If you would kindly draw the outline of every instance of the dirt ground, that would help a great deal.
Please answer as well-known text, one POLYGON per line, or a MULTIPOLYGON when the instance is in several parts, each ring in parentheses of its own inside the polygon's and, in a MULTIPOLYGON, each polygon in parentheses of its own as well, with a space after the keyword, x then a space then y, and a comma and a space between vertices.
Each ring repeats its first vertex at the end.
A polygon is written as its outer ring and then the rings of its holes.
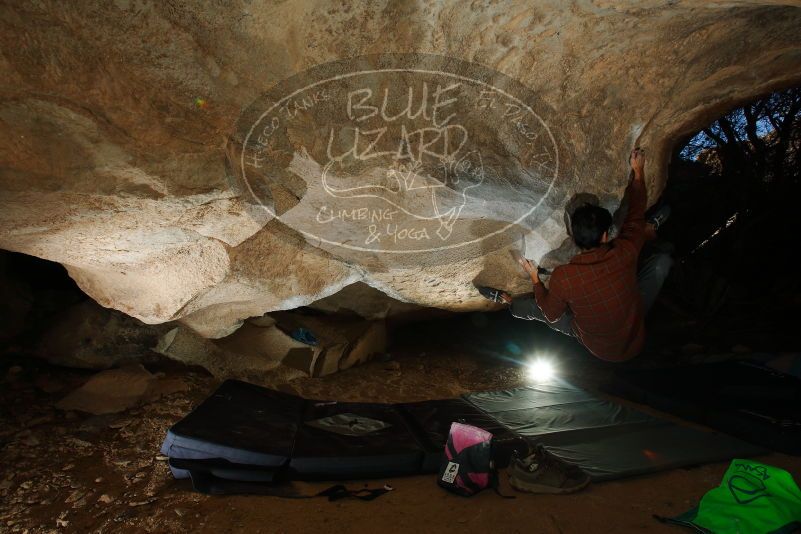
MULTIPOLYGON (((511 533, 680 532, 681 528, 659 524, 651 515, 676 515, 692 507, 706 491, 718 484, 727 465, 717 464, 592 485, 576 495, 548 496, 518 494, 515 500, 505 500, 488 491, 466 500, 440 490, 432 476, 349 482, 350 488, 392 486, 395 490, 373 502, 349 500, 332 502, 322 499, 297 500, 258 496, 211 497, 194 493, 187 481, 175 481, 158 449, 167 429, 212 391, 218 382, 201 372, 175 367, 150 368, 165 380, 185 386, 158 400, 116 414, 99 416, 57 410, 53 404, 91 377, 91 372, 51 368, 29 359, 7 370, 0 388, 0 532, 186 532, 254 532, 258 533, 333 532, 506 532, 511 533)), ((282 389, 312 397, 359 401, 410 401, 452 396, 473 390, 513 387, 526 383, 520 368, 508 362, 491 361, 464 354, 414 354, 398 355, 389 362, 376 362, 322 379, 302 379, 280 385, 282 389)), ((801 479, 801 458, 770 454, 761 460, 785 468, 801 479)), ((331 484, 298 484, 300 491, 311 494, 331 484)), ((502 473, 502 492, 513 493, 502 473)))

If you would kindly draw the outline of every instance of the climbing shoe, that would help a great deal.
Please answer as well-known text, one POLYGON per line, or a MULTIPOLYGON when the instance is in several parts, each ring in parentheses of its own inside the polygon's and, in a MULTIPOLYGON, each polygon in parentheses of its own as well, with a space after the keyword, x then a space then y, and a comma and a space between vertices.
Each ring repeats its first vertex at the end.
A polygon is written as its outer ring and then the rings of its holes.
POLYGON ((497 289, 485 286, 476 286, 477 289, 482 296, 491 301, 498 303, 504 304, 508 304, 510 302, 503 298, 504 295, 509 296, 504 292, 497 289))
POLYGON ((572 493, 581 490, 589 484, 590 480, 589 475, 576 466, 563 461, 547 451, 542 445, 538 445, 532 453, 522 459, 516 456, 512 458, 509 470, 510 483, 513 488, 519 491, 533 493, 562 494, 572 493))
POLYGON ((647 218, 647 222, 654 226, 654 230, 658 230, 667 220, 671 213, 671 209, 669 205, 665 204, 660 207, 651 213, 647 218))

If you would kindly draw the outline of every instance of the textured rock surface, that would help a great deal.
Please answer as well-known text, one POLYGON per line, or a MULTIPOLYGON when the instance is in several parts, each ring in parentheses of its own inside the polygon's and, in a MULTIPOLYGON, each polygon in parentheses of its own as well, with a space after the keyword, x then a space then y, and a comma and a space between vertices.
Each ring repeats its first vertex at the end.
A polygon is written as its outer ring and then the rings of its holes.
POLYGON ((137 404, 157 382, 158 378, 150 373, 140 365, 134 365, 121 368, 103 371, 93 376, 81 387, 73 391, 55 405, 62 410, 77 410, 97 415, 120 412, 137 404))
POLYGON ((46 327, 34 351, 37 356, 56 365, 92 369, 103 369, 133 363, 146 362, 154 356, 149 350, 156 345, 160 334, 167 327, 157 327, 146 325, 137 320, 117 311, 104 308, 92 301, 87 299, 68 308, 52 318, 52 323, 46 327))
MULTIPOLYGON (((486 306, 471 288, 474 279, 518 291, 527 285, 510 260, 507 248, 523 248, 534 260, 561 261, 568 252, 556 253, 565 238, 563 205, 577 193, 588 192, 613 208, 626 183, 626 153, 637 142, 648 150, 650 196, 653 201, 663 185, 671 143, 733 103, 801 80, 801 1, 731 1, 579 0, 572 2, 368 2, 337 4, 326 2, 209 2, 200 4, 119 0, 110 4, 46 2, 0 5, 0 247, 60 262, 87 293, 99 302, 152 324, 179 319, 206 337, 221 337, 235 330, 244 318, 313 303, 359 280, 401 301, 456 310, 480 309, 486 306), (230 155, 231 140, 240 114, 274 84, 315 65, 353 56, 395 52, 438 54, 486 66, 521 82, 536 96, 538 113, 551 131, 560 156, 552 187, 532 222, 520 224, 520 240, 463 257, 443 251, 423 261, 359 261, 290 228, 264 210, 234 186, 230 155)), ((501 222, 516 195, 528 202, 543 195, 523 180, 476 199, 492 206, 501 222)))
POLYGON ((387 341, 385 321, 366 321, 359 318, 344 319, 340 317, 308 316, 285 312, 277 312, 272 315, 249 320, 235 332, 219 340, 209 340, 184 327, 173 328, 162 336, 154 348, 156 352, 184 364, 201 366, 220 379, 233 378, 244 379, 258 383, 270 383, 281 378, 301 376, 324 376, 368 361, 377 354, 385 353, 387 341), (317 342, 312 346, 298 341, 289 334, 300 327, 308 330, 317 342))

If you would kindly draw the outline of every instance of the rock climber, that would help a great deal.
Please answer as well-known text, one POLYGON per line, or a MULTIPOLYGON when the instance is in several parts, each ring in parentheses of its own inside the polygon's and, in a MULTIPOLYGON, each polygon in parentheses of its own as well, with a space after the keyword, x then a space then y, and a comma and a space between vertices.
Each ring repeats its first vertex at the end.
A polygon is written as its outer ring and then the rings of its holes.
POLYGON ((553 329, 574 337, 594 355, 603 360, 618 362, 632 359, 642 350, 645 340, 644 317, 653 304, 673 263, 670 253, 664 250, 655 250, 645 258, 640 258, 645 241, 654 238, 656 229, 668 218, 669 210, 666 206, 656 212, 646 221, 645 213, 647 196, 644 178, 645 155, 643 150, 636 148, 630 153, 631 178, 626 193, 629 200, 628 212, 618 236, 610 240, 608 234, 614 220, 609 210, 589 203, 579 207, 572 213, 570 220, 572 238, 581 251, 566 264, 556 267, 551 274, 548 287, 540 280, 537 265, 531 260, 520 258, 519 263, 529 275, 533 284, 533 293, 513 298, 504 291, 484 286, 477 287, 481 294, 492 301, 508 305, 513 316, 522 319, 543 321, 553 329))

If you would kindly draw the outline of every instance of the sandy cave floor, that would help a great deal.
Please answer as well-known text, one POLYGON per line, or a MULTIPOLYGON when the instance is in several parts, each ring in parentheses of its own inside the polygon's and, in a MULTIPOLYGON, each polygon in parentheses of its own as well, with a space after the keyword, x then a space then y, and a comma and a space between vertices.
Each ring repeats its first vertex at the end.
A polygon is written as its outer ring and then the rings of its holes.
MULTIPOLYGON (((348 487, 392 485, 396 490, 373 502, 349 501, 297 500, 255 496, 211 497, 192 492, 188 482, 174 480, 158 450, 167 428, 208 395, 219 382, 200 372, 176 367, 151 368, 174 393, 122 413, 100 416, 56 410, 54 403, 91 376, 91 372, 57 369, 30 360, 4 377, 0 395, 0 532, 181 532, 191 527, 195 532, 449 532, 482 531, 542 533, 597 532, 681 532, 681 528, 661 525, 651 515, 676 515, 691 507, 707 490, 718 484, 727 465, 717 464, 592 485, 581 493, 565 496, 520 495, 514 500, 505 500, 488 491, 468 500, 442 491, 431 476, 349 482, 348 487)), ((465 354, 419 354, 398 354, 392 362, 376 362, 322 379, 299 379, 280 388, 311 397, 358 401, 410 401, 452 396, 473 390, 513 387, 526 383, 520 368, 509 362, 488 360, 465 354)), ((761 460, 801 474, 801 459, 775 454, 761 460)), ((331 485, 326 483, 297 483, 298 490, 311 494, 331 485)), ((502 490, 513 493, 502 473, 502 490)))

